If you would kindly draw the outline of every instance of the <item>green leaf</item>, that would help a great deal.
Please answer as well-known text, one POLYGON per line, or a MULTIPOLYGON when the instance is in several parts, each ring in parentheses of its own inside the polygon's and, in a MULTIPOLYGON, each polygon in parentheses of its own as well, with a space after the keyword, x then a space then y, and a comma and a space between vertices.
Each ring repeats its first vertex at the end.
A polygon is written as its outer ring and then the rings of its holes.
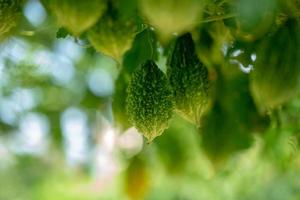
POLYGON ((70 35, 69 31, 66 29, 62 27, 60 28, 59 29, 56 34, 56 38, 58 39, 62 38, 66 38, 69 34, 70 35))

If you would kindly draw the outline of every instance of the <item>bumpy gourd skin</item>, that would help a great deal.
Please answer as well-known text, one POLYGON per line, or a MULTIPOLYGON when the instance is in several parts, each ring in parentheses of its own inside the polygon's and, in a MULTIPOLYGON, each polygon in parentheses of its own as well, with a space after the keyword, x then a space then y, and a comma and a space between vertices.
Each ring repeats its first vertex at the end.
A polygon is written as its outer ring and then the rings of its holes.
POLYGON ((150 142, 156 137, 162 134, 164 130, 168 127, 168 122, 172 116, 173 108, 173 101, 172 92, 167 79, 163 73, 157 66, 154 62, 149 60, 144 64, 138 70, 133 73, 131 81, 128 88, 127 103, 127 110, 129 118, 132 123, 148 140, 150 142))
POLYGON ((106 0, 42 0, 46 7, 50 9, 50 10, 56 18, 59 24, 68 30, 76 36, 78 36, 96 23, 100 17, 104 14, 106 7, 106 0))
POLYGON ((112 16, 107 15, 96 24, 88 33, 88 38, 91 43, 96 50, 105 55, 109 56, 113 58, 120 63, 122 63, 123 54, 131 48, 134 38, 136 34, 136 27, 134 22, 130 20, 125 21, 112 16))
POLYGON ((257 58, 252 75, 251 90, 256 103, 262 112, 266 111, 268 109, 276 108, 298 94, 300 85, 300 28, 299 23, 295 20, 288 20, 285 24, 280 27, 275 33, 261 43, 258 48, 257 58))
POLYGON ((174 48, 173 52, 168 61, 168 69, 167 73, 173 90, 175 101, 175 109, 180 115, 189 120, 198 124, 200 123, 200 118, 207 108, 208 102, 209 91, 208 72, 207 68, 200 62, 196 54, 194 44, 192 38, 190 34, 185 34, 177 39, 174 48))
POLYGON ((0 0, 0 40, 4 39, 8 35, 12 28, 13 28, 16 26, 21 15, 21 7, 22 1, 20 0, 0 0))

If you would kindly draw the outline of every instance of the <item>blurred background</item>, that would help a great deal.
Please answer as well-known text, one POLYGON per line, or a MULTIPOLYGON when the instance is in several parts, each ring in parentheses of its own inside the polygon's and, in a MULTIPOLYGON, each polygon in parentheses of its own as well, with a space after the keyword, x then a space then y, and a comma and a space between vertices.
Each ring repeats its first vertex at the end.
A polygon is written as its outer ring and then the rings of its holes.
MULTIPOLYGON (((120 87, 119 66, 114 60, 95 52, 84 40, 78 40, 69 36, 60 39, 56 38, 58 27, 38 0, 28 0, 24 7, 24 17, 20 33, 0 44, 0 200, 124 200, 135 199, 158 200, 279 200, 300 200, 300 154, 298 149, 300 125, 300 97, 295 99, 285 106, 281 115, 283 124, 280 130, 271 128, 263 135, 256 134, 253 147, 231 156, 228 162, 220 168, 212 164, 201 150, 201 139, 195 126, 174 115, 168 130, 150 145, 146 143, 141 135, 133 128, 120 128, 115 126, 112 107, 113 97, 120 87)), ((141 56, 133 49, 127 54, 128 60, 141 56)), ((158 55, 161 64, 165 62, 163 55, 158 55)), ((123 101, 121 94, 116 101, 123 101)), ((142 32, 138 38, 146 36, 142 32)))

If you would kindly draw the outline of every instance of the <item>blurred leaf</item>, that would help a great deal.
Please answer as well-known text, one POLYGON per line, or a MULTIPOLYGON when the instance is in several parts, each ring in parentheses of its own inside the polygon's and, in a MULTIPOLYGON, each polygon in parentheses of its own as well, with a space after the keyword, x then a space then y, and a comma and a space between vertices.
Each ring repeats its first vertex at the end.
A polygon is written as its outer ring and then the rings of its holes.
POLYGON ((145 30, 138 34, 136 36, 132 46, 130 50, 125 54, 123 66, 124 67, 126 72, 131 73, 143 63, 147 60, 149 59, 156 60, 158 57, 158 51, 157 40, 153 31, 149 29, 145 29, 145 30))
POLYGON ((98 108, 104 103, 105 99, 106 98, 102 98, 95 95, 91 92, 91 91, 87 90, 86 89, 85 94, 83 98, 80 102, 80 105, 85 108, 90 109, 96 109, 98 108))
POLYGON ((188 122, 177 116, 171 121, 170 126, 159 139, 155 143, 157 150, 157 154, 161 161, 164 165, 168 174, 175 175, 180 175, 184 172, 187 165, 192 157, 194 157, 195 150, 192 146, 192 141, 191 136, 197 132, 196 127, 192 124, 188 122))
POLYGON ((61 29, 60 27, 56 34, 56 38, 58 39, 65 38, 69 35, 70 35, 68 31, 69 30, 64 29, 66 28, 61 27, 61 29))
POLYGON ((202 143, 205 151, 217 168, 221 167, 224 162, 234 153, 249 148, 252 142, 252 137, 251 133, 262 126, 263 127, 268 127, 268 121, 266 117, 260 116, 251 97, 248 84, 249 84, 248 75, 243 73, 235 66, 230 65, 230 67, 225 67, 220 70, 218 74, 218 78, 216 84, 216 92, 215 101, 211 111, 208 114, 203 121, 202 134, 203 134, 202 143))
POLYGON ((153 27, 157 30, 159 37, 163 44, 167 44, 172 37, 174 33, 182 34, 191 30, 193 26, 197 25, 200 21, 199 19, 201 18, 202 12, 203 1, 199 0, 176 0, 178 1, 170 0, 162 0, 158 1, 154 0, 140 0, 140 7, 142 13, 153 27))
POLYGON ((122 18, 127 19, 133 17, 138 17, 138 0, 115 0, 115 2, 118 2, 118 9, 122 18))
POLYGON ((275 109, 279 107, 283 104, 289 101, 294 97, 298 95, 300 91, 300 33, 300 24, 298 20, 292 19, 288 19, 285 23, 280 26, 277 31, 265 38, 257 47, 257 59, 254 65, 254 69, 251 75, 251 91, 256 104, 262 113, 271 109, 275 109))
POLYGON ((8 133, 13 130, 14 130, 14 126, 12 125, 7 124, 3 122, 0 120, 0 136, 8 133))
POLYGON ((106 2, 101 0, 86 1, 76 0, 77 1, 69 0, 60 1, 58 0, 42 0, 42 2, 51 12, 55 17, 59 24, 64 27, 76 36, 80 36, 83 32, 87 30, 96 23, 98 19, 102 17, 106 9, 106 2))
POLYGON ((126 192, 129 197, 133 200, 137 200, 144 199, 145 196, 149 189, 150 183, 148 169, 145 162, 140 158, 136 157, 134 157, 129 163, 129 165, 126 172, 125 187, 126 192))
POLYGON ((274 25, 275 20, 275 16, 278 8, 278 0, 237 0, 232 4, 230 9, 232 13, 236 13, 238 17, 224 20, 225 24, 229 27, 235 37, 238 39, 249 41, 253 41, 265 35, 270 30, 272 25, 274 25))
POLYGON ((122 131, 126 130, 127 128, 131 127, 131 123, 129 121, 128 117, 126 113, 126 109, 125 107, 126 103, 127 89, 129 83, 130 77, 130 76, 126 74, 127 73, 121 71, 121 73, 116 81, 115 85, 116 85, 115 89, 115 93, 114 93, 112 105, 114 120, 116 127, 117 127, 122 131))
POLYGON ((224 47, 228 45, 231 41, 232 37, 229 31, 222 21, 216 21, 218 22, 214 22, 203 24, 203 26, 198 29, 193 35, 195 39, 196 43, 196 47, 197 53, 200 59, 206 66, 211 67, 220 64, 224 62, 224 47))
POLYGON ((1 1, 0 4, 0 42, 12 35, 14 31, 13 29, 15 29, 19 24, 22 13, 21 14, 23 4, 22 0, 15 0, 13 1, 1 1))

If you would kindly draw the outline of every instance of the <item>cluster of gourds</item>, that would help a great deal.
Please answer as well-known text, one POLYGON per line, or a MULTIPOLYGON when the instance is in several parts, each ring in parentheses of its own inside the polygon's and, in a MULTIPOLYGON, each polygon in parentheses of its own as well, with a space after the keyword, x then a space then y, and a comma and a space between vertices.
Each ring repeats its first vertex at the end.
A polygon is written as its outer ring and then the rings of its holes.
POLYGON ((174 111, 186 119, 196 124, 200 123, 200 118, 207 108, 209 97, 209 93, 208 70, 200 61, 197 56, 191 34, 187 33, 178 38, 174 45, 173 49, 168 61, 167 75, 162 72, 154 62, 150 60, 145 62, 140 68, 134 72, 128 88, 127 105, 127 111, 130 119, 137 129, 144 134, 149 141, 162 134, 164 130, 168 127, 168 123, 171 118, 174 111))
MULTIPOLYGON (((134 126, 150 141, 164 132, 174 112, 191 122, 196 124, 202 134, 203 146, 212 160, 219 160, 231 152, 248 147, 251 142, 251 137, 249 133, 265 129, 269 123, 268 113, 298 95, 300 84, 300 27, 299 23, 300 9, 299 0, 155 0, 132 0, 129 5, 136 5, 127 9, 125 0, 42 0, 42 2, 58 23, 62 27, 75 37, 85 36, 95 49, 105 55, 112 57, 122 65, 125 52, 132 48, 132 44, 138 33, 148 27, 152 27, 163 49, 168 50, 167 69, 164 73, 157 65, 155 59, 147 59, 132 73, 129 85, 123 88, 126 92, 126 110, 130 123, 134 126), (236 63, 254 66, 248 75, 233 64, 229 64, 234 59, 236 63), (240 55, 233 55, 239 51, 240 55)), ((0 0, 0 39, 7 35, 16 25, 20 16, 22 0, 0 0)))

